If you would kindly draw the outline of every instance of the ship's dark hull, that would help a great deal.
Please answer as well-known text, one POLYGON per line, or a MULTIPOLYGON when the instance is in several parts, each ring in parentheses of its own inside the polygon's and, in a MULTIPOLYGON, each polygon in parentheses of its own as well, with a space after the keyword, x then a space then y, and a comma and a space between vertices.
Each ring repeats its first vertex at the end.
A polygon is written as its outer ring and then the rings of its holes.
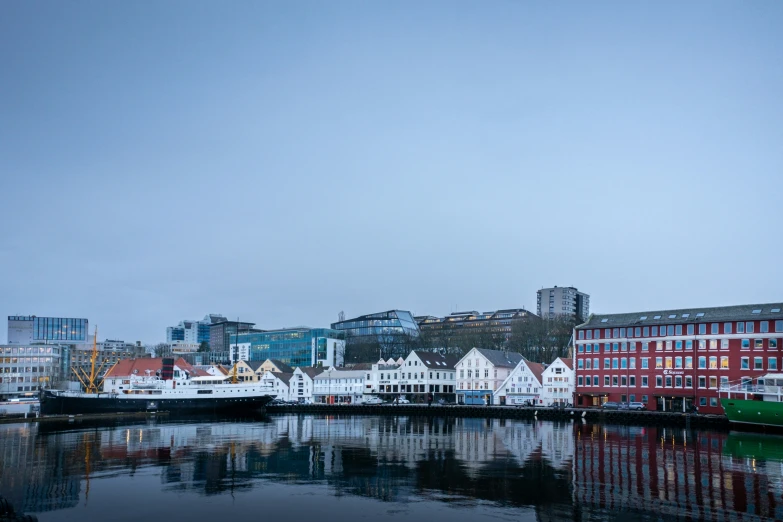
POLYGON ((165 411, 173 413, 251 413, 259 410, 272 400, 272 396, 262 396, 238 398, 220 398, 168 399, 164 398, 138 399, 128 399, 121 396, 106 394, 90 397, 60 395, 45 389, 40 396, 40 410, 43 415, 73 414, 116 413, 155 411, 165 411))

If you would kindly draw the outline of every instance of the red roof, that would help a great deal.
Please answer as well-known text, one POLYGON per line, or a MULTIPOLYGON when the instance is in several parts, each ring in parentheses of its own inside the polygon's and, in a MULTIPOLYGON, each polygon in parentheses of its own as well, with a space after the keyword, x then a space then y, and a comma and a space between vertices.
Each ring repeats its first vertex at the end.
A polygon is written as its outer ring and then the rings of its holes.
POLYGON ((568 366, 568 368, 573 370, 573 359, 569 358, 564 358, 560 357, 559 359, 568 366))
POLYGON ((542 374, 545 368, 541 363, 535 363, 525 360, 525 363, 537 379, 539 383, 543 384, 542 379, 542 374))
MULTIPOLYGON (((162 358, 140 358, 136 359, 122 359, 106 373, 106 377, 125 377, 133 375, 146 376, 148 369, 151 374, 154 374, 162 369, 162 358)), ((209 373, 196 369, 181 357, 175 361, 174 365, 180 369, 188 372, 192 377, 199 376, 205 376, 209 373)))

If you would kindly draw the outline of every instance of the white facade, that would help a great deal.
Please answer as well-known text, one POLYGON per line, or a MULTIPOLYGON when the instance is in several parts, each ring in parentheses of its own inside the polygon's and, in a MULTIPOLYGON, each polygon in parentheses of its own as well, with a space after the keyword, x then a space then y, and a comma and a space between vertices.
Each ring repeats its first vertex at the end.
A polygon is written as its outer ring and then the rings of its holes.
POLYGON ((426 402, 430 397, 434 400, 441 398, 453 399, 455 388, 455 379, 454 358, 434 353, 418 351, 412 351, 407 358, 396 361, 390 360, 384 363, 373 364, 371 370, 365 372, 364 394, 384 394, 401 395, 411 401, 426 402))
POLYGON ((528 404, 533 405, 545 405, 542 399, 543 387, 541 382, 543 371, 542 365, 535 363, 531 363, 525 359, 522 359, 495 392, 493 395, 493 404, 522 405, 528 404))
POLYGON ((520 353, 473 348, 455 365, 457 387, 456 385, 457 402, 463 402, 467 404, 484 404, 484 401, 493 401, 493 392, 499 388, 522 358, 520 353))
POLYGON ((290 385, 289 385, 291 374, 285 374, 268 371, 263 374, 260 382, 265 386, 270 387, 275 391, 273 392, 277 399, 288 401, 291 400, 290 395, 290 385))
POLYGON ((343 370, 331 367, 314 378, 314 402, 321 403, 337 404, 342 403, 351 403, 355 404, 363 402, 363 396, 365 375, 365 371, 361 370, 343 370))
POLYGON ((231 364, 234 364, 237 360, 242 361, 246 361, 250 360, 250 355, 251 343, 247 342, 245 343, 231 344, 230 347, 230 356, 229 354, 231 364))
POLYGON ((344 364, 345 340, 335 339, 329 337, 325 338, 326 346, 326 358, 319 358, 318 355, 317 344, 318 338, 314 337, 311 342, 312 360, 312 366, 331 367, 329 366, 342 367, 344 364))
POLYGON ((571 359, 558 358, 542 372, 542 381, 543 391, 541 395, 541 399, 544 405, 559 404, 572 404, 575 390, 575 378, 573 369, 571 359))
POLYGON ((296 368, 294 371, 289 384, 290 391, 289 393, 290 399, 303 403, 310 403, 314 402, 314 382, 313 377, 309 374, 311 373, 315 376, 314 368, 310 368, 304 371, 300 368, 296 368))

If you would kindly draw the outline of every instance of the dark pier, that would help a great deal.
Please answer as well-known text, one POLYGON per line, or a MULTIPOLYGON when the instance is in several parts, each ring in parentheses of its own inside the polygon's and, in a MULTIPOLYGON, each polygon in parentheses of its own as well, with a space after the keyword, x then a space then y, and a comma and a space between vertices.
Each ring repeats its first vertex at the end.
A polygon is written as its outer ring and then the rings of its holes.
POLYGON ((674 412, 611 410, 604 410, 593 408, 546 408, 495 406, 431 405, 394 405, 390 404, 378 405, 314 405, 293 405, 267 406, 267 413, 282 413, 335 414, 454 417, 464 417, 542 420, 584 420, 591 423, 614 424, 679 426, 693 428, 727 428, 729 424, 728 419, 722 415, 708 415, 674 412))

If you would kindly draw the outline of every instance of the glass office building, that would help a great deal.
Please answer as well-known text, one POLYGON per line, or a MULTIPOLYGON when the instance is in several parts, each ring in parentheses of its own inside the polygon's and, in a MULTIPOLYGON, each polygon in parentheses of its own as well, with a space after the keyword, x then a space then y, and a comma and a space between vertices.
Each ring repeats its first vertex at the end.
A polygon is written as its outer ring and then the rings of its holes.
POLYGON ((292 367, 329 366, 339 366, 343 365, 344 344, 344 333, 333 329, 292 328, 292 329, 258 332, 249 332, 231 336, 231 343, 232 347, 237 345, 246 347, 249 361, 263 361, 267 359, 278 360, 292 367))
POLYGON ((62 347, 54 345, 36 345, 32 346, 4 345, 0 347, 0 398, 10 398, 22 396, 35 396, 39 386, 46 386, 59 380, 61 376, 61 353, 62 347))
POLYGON ((27 316, 8 316, 8 344, 25 344, 53 342, 75 344, 87 342, 89 329, 88 320, 83 318, 62 318, 27 316))
POLYGON ((399 310, 390 311, 366 315, 331 324, 332 329, 345 332, 347 340, 377 342, 385 348, 384 352, 395 358, 407 356, 410 350, 410 338, 418 338, 420 333, 418 325, 410 312, 399 310))

